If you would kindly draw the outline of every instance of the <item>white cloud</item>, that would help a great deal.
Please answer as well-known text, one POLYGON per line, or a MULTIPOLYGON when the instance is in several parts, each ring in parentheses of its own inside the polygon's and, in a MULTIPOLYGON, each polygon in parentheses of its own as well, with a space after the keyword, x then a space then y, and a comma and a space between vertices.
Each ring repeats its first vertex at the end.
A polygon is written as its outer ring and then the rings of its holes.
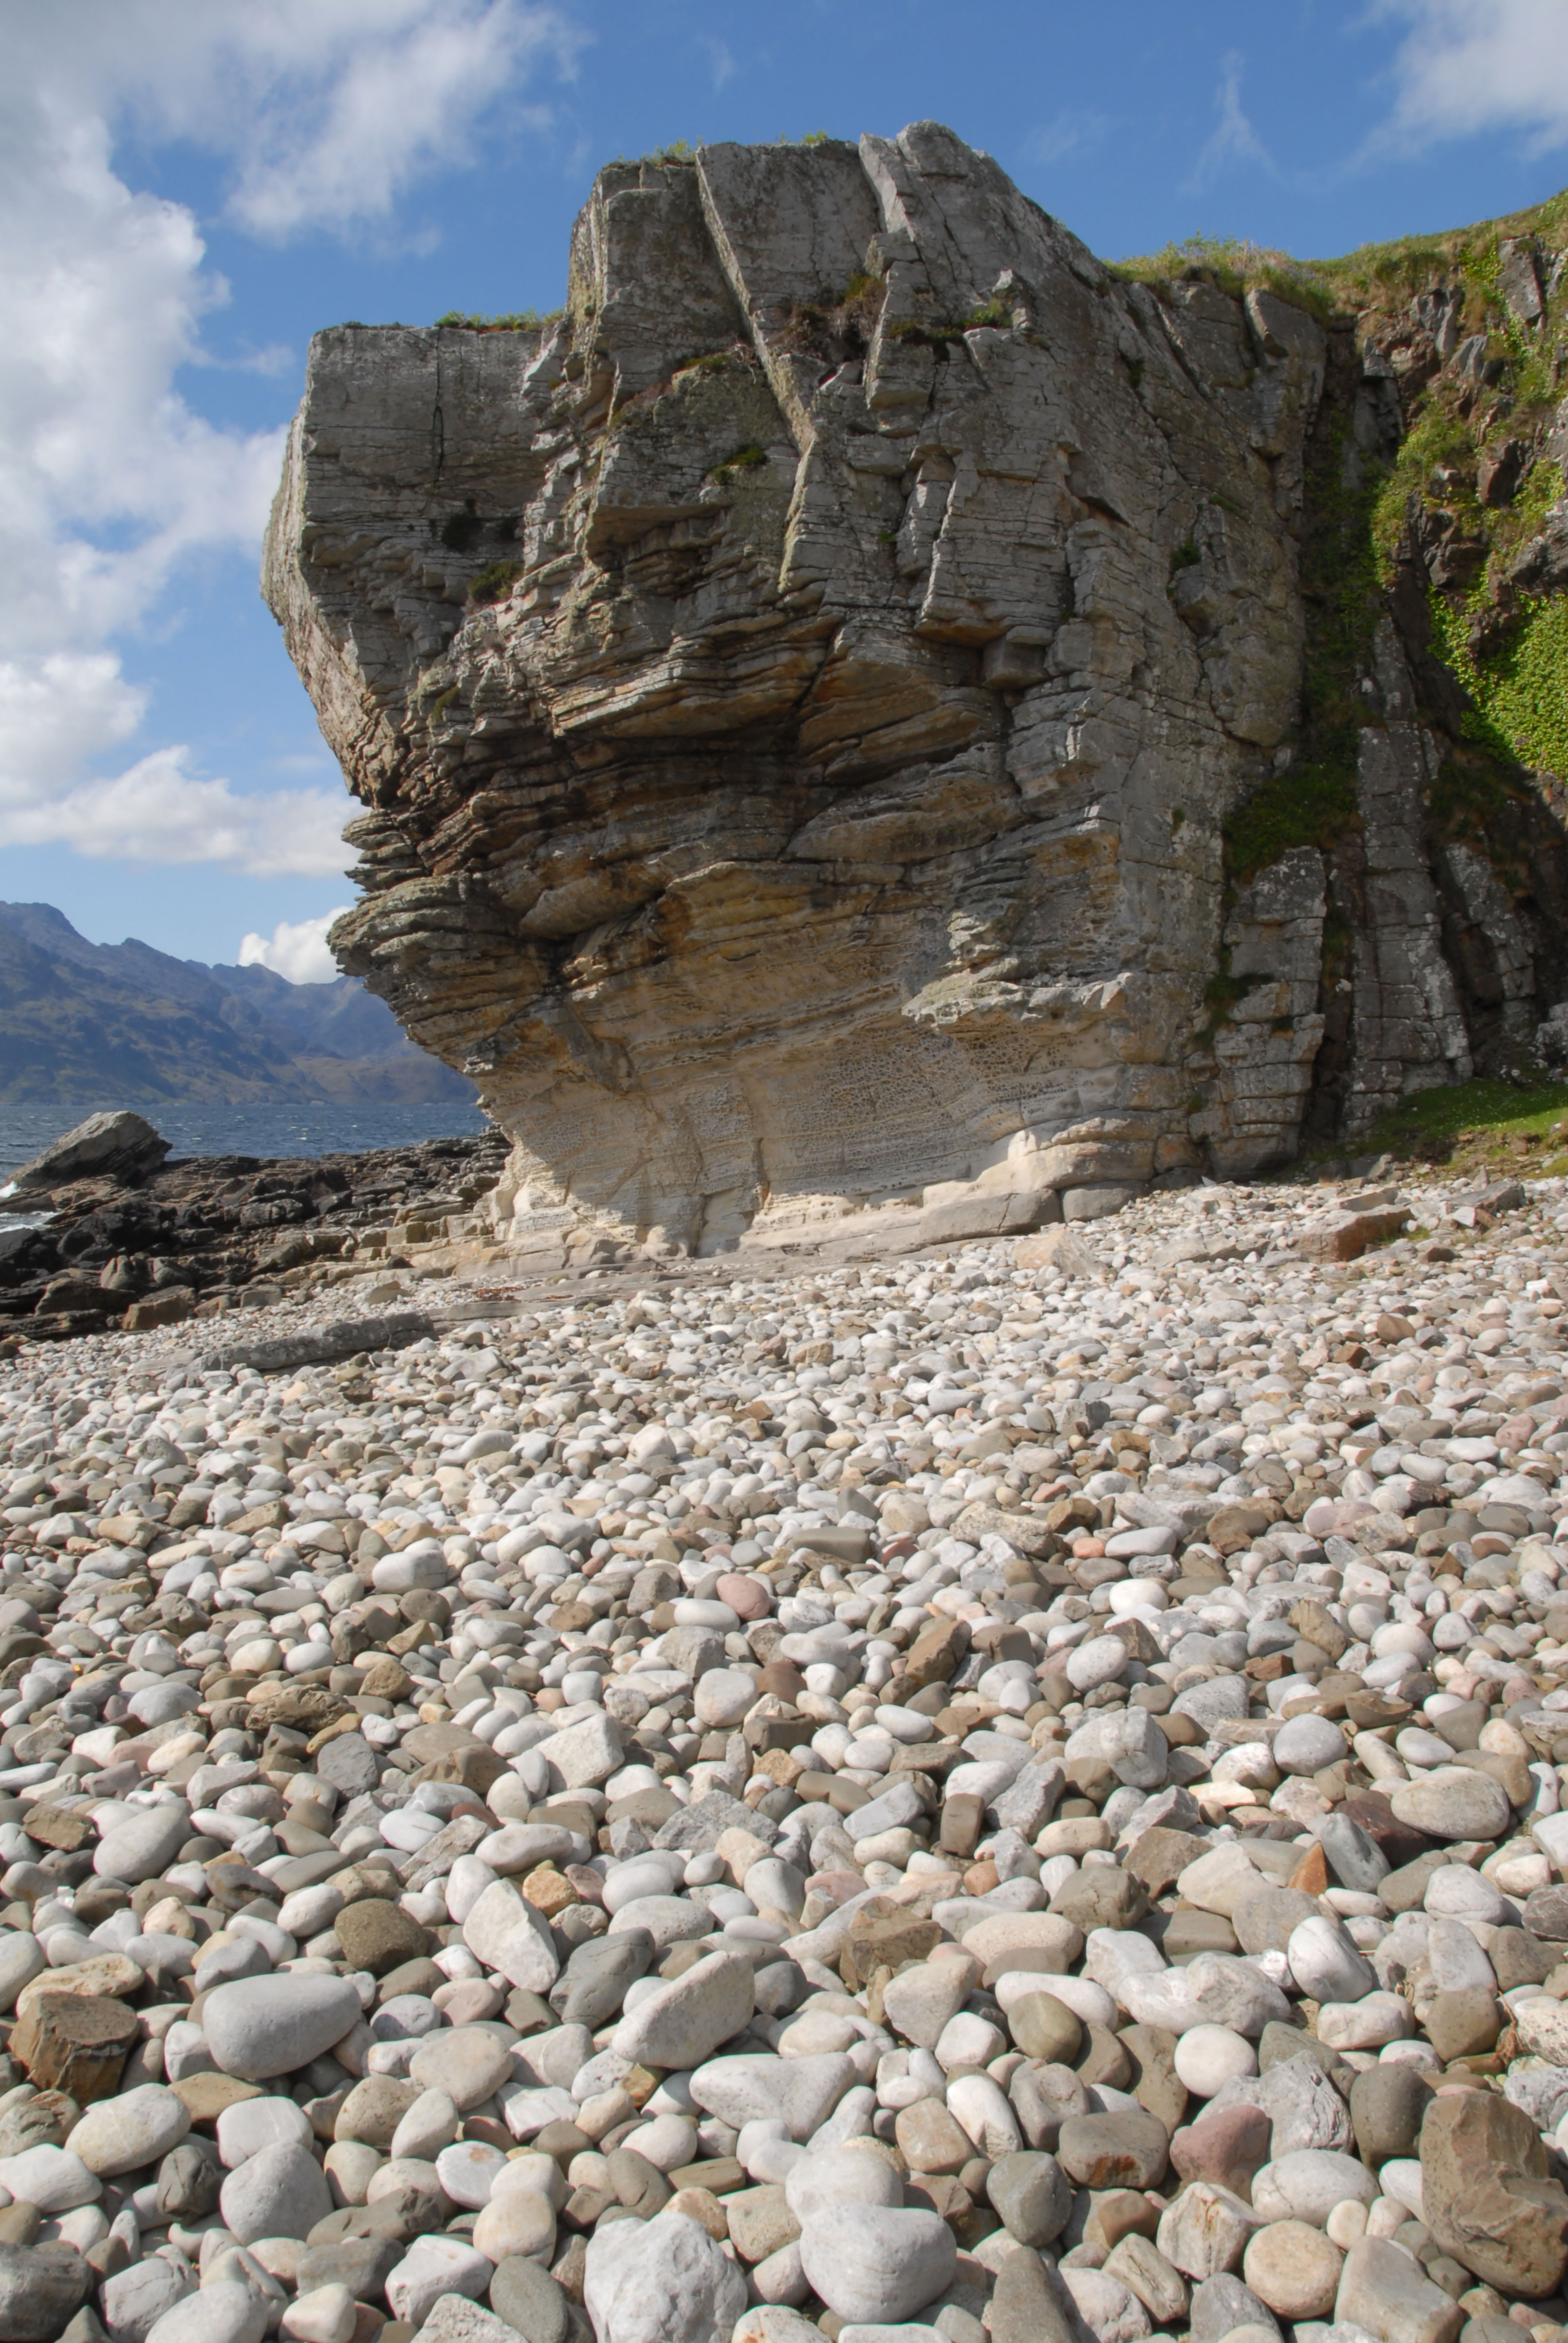
MULTIPOLYGON (((243 232, 272 238, 382 220, 422 173, 473 157, 476 128, 547 53, 569 71, 577 38, 552 10, 520 0, 73 0, 68 7, 0 0, 6 72, 0 85, 0 843, 63 839, 85 853, 138 860, 216 861, 259 873, 341 872, 347 860, 337 834, 349 809, 339 787, 247 797, 200 773, 179 743, 153 744, 116 777, 98 769, 144 734, 150 700, 123 672, 121 644, 160 616, 169 589, 194 557, 256 555, 281 459, 283 433, 215 427, 180 395, 180 369, 211 362, 200 341, 206 317, 227 299, 189 208, 136 188, 117 164, 116 139, 133 130, 143 150, 176 139, 218 156, 229 216, 243 232)), ((265 371, 278 362, 269 350, 248 362, 265 371)))
POLYGON ((254 794, 236 793, 226 780, 199 777, 188 771, 189 752, 179 745, 156 749, 115 778, 86 776, 44 794, 0 772, 0 846, 65 844, 90 859, 173 865, 218 863, 259 877, 325 877, 343 874, 352 858, 340 838, 347 808, 343 793, 292 790, 254 794))
POLYGON ((1545 152, 1568 143, 1568 13, 1560 0, 1384 0, 1378 14, 1405 22, 1410 28, 1393 60, 1396 105, 1382 142, 1414 146, 1445 138, 1512 129, 1524 131, 1533 150, 1545 152))
POLYGON ((1223 57, 1216 99, 1217 126, 1201 151, 1187 186, 1190 191, 1203 187, 1226 167, 1240 163, 1255 163, 1271 171, 1273 163, 1242 107, 1241 98, 1242 59, 1239 52, 1231 51, 1223 57))
POLYGON ((1048 123, 1038 128, 1024 140, 1023 152, 1030 162, 1048 166, 1074 156, 1082 156, 1100 145, 1111 125, 1111 116, 1075 107, 1061 110, 1048 123))
POLYGON ((279 921, 269 940, 254 931, 246 934, 237 954, 240 966, 260 964, 295 984, 333 981, 340 973, 327 943, 327 930, 347 907, 342 906, 317 918, 295 923, 279 921))
POLYGON ((708 51, 710 62, 713 85, 716 92, 720 91, 738 73, 739 67, 733 53, 727 43, 719 39, 708 38, 702 44, 708 51))

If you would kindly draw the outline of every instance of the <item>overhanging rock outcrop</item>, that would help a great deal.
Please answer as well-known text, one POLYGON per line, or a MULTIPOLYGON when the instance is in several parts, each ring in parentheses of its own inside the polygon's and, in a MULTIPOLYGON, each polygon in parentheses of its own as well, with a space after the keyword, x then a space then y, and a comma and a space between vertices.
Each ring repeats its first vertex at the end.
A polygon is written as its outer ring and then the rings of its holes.
MULTIPOLYGON (((1221 825, 1274 770, 1297 709, 1304 627, 1297 574, 1305 448, 1326 373, 1324 327, 1268 290, 1234 297, 1201 275, 1161 290, 1115 277, 980 154, 929 122, 888 141, 702 148, 694 159, 609 166, 575 227, 567 311, 529 331, 339 327, 318 336, 269 534, 263 584, 365 817, 355 825, 364 899, 334 930, 334 949, 425 1045, 473 1076, 515 1150, 496 1204, 516 1245, 717 1249, 862 1227, 979 1233, 1108 1209, 1152 1179, 1249 1169, 1292 1151, 1316 1044, 1322 865, 1311 857, 1225 907, 1221 825), (1223 952, 1261 971, 1258 996, 1216 1043, 1207 997, 1223 952)), ((1464 1031, 1439 1000, 1421 1046, 1449 1072, 1464 1031)))

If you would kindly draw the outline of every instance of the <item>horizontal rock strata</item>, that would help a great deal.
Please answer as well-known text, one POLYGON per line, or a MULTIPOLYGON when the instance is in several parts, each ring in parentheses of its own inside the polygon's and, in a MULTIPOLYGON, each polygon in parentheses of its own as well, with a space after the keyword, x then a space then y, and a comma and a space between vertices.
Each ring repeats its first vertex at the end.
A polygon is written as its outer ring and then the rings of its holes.
POLYGON ((1242 303, 1194 284, 1167 302, 1117 280, 983 157, 930 124, 854 147, 705 148, 697 163, 611 166, 574 235, 570 309, 539 333, 343 328, 318 337, 270 535, 265 583, 333 747, 372 811, 357 828, 367 893, 336 945, 427 1046, 477 1071, 488 1106, 518 1142, 505 1201, 518 1238, 579 1229, 685 1250, 779 1238, 841 1213, 990 1198, 998 1231, 1103 1206, 1194 1161, 1184 1062, 1221 940, 1221 817, 1261 779, 1292 717, 1302 640, 1294 540, 1304 435, 1322 381, 1322 329, 1263 292, 1242 303))
MULTIPOLYGON (((1150 281, 1111 270, 940 124, 919 123, 893 140, 716 147, 605 169, 574 231, 566 311, 530 329, 339 327, 317 336, 268 537, 263 585, 364 815, 360 904, 335 930, 335 950, 427 1047, 474 1077, 515 1150, 494 1210, 510 1245, 562 1259, 599 1241, 675 1253, 791 1242, 851 1217, 882 1247, 911 1231, 976 1238, 1111 1211, 1155 1182, 1250 1172, 1360 1130, 1406 1091, 1513 1062, 1567 981, 1568 853, 1552 800, 1488 749, 1432 633, 1448 538, 1415 509, 1394 556, 1373 536, 1374 507, 1427 400, 1473 412, 1488 383, 1442 371, 1431 293, 1231 280, 1201 261, 1150 281)), ((1548 450, 1544 422, 1487 481, 1495 502, 1548 450)))

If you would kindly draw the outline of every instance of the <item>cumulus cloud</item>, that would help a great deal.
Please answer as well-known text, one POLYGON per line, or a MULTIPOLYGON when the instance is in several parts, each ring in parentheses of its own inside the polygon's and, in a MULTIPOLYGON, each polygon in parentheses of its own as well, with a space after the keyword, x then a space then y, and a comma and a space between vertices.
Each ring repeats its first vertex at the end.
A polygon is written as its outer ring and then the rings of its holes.
POLYGON ((341 794, 299 790, 249 794, 235 791, 227 781, 192 774, 188 749, 177 745, 157 749, 113 778, 88 776, 45 795, 9 787, 0 773, 0 846, 65 844, 90 859, 174 865, 216 863, 258 877, 329 877, 342 874, 352 858, 341 840, 344 804, 341 794))
POLYGON ((240 966, 262 965, 293 983, 331 982, 340 974, 327 941, 327 930, 347 907, 342 906, 317 918, 293 923, 279 921, 269 939, 255 931, 247 933, 241 943, 237 959, 240 966))
POLYGON ((1411 146, 1486 131, 1522 130, 1532 150, 1546 152, 1568 143, 1568 15, 1560 0, 1384 0, 1378 14, 1405 23, 1409 28, 1393 61, 1396 103, 1382 140, 1411 146))
POLYGON ((138 742, 150 714, 147 695, 124 675, 120 645, 156 618, 193 558, 256 554, 281 460, 283 433, 215 427, 181 395, 181 369, 205 362, 204 321, 228 298, 189 208, 137 188, 117 159, 122 140, 197 144, 218 157, 228 216, 243 232, 273 239, 382 219, 423 172, 455 161, 480 122, 548 51, 569 71, 576 38, 550 9, 518 0, 73 0, 69 8, 0 0, 7 72, 0 85, 0 842, 64 840, 84 852, 140 860, 217 861, 257 874, 341 872, 344 798, 337 789, 247 796, 200 772, 180 743, 152 745, 116 776, 99 769, 138 742))

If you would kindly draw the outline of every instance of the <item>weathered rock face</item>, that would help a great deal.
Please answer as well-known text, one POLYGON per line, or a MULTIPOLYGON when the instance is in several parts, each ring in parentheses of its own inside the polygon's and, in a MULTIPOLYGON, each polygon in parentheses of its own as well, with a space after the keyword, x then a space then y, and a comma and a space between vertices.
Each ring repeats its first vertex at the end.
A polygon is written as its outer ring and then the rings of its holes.
MULTIPOLYGON (((1159 288, 1115 278, 984 156, 930 123, 850 146, 707 147, 692 162, 610 166, 576 226, 568 312, 538 331, 340 327, 318 336, 269 536, 264 583, 329 740, 362 799, 363 900, 334 930, 335 948, 426 1046, 474 1076, 516 1147, 497 1205, 522 1247, 719 1248, 788 1238, 847 1212, 970 1235, 1109 1209, 1151 1179, 1255 1168, 1292 1151, 1310 1089, 1332 1066, 1339 1126, 1472 1062, 1417 805, 1431 755, 1394 628, 1379 638, 1377 728, 1363 735, 1363 906, 1352 1020, 1324 993, 1325 859, 1298 847, 1225 900, 1221 825, 1291 760, 1306 624, 1297 572, 1305 472, 1331 342, 1309 311, 1262 289, 1235 297, 1201 275, 1159 288), (1255 979, 1215 1021, 1207 1000, 1219 968, 1255 979)), ((1345 392, 1362 438, 1386 425, 1387 383, 1345 392)), ((1482 873, 1454 866, 1452 888, 1497 925, 1482 873)))

